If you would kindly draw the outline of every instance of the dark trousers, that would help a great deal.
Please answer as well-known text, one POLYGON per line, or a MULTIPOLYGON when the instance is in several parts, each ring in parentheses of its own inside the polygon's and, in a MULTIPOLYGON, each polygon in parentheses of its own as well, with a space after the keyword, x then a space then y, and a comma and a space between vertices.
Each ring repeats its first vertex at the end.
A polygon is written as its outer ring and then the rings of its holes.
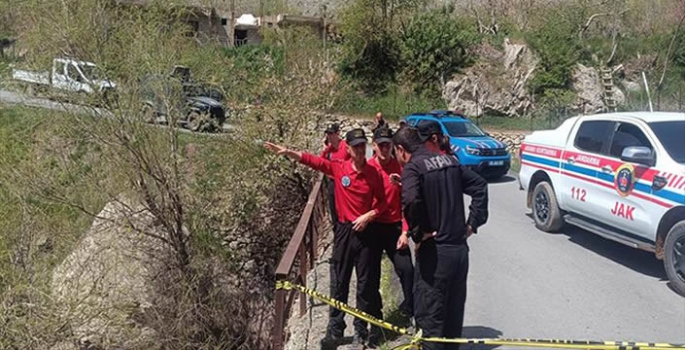
MULTIPOLYGON (((397 243, 401 233, 402 223, 377 223, 373 224, 372 229, 378 236, 379 252, 378 256, 379 260, 379 265, 384 251, 393 264, 395 272, 399 278, 402 289, 404 299, 399 306, 399 310, 406 315, 413 316, 413 297, 414 275, 414 269, 411 258, 410 247, 401 250, 397 250, 397 243)), ((380 291, 377 294, 380 301, 380 291)), ((382 309, 382 303, 380 302, 382 309)))
MULTIPOLYGON (((324 181, 327 186, 327 197, 332 225, 335 236, 336 233, 336 227, 338 224, 338 220, 336 208, 335 204, 334 187, 334 183, 332 179, 328 177, 324 177, 324 181)), ((335 265, 331 262, 329 266, 330 284, 330 295, 333 296, 335 295, 336 281, 335 279, 337 275, 335 269, 335 265)))
MULTIPOLYGON (((468 245, 447 245, 437 244, 432 239, 422 243, 417 253, 415 275, 415 306, 414 310, 417 327, 423 330, 423 337, 439 337, 454 338, 461 337, 463 325, 468 271, 468 245)), ((442 349, 459 349, 458 344, 447 344, 424 342, 422 348, 431 350, 442 349)))
MULTIPOLYGON (((331 294, 333 298, 344 303, 348 303, 349 286, 353 268, 356 272, 357 282, 356 307, 362 311, 379 318, 381 317, 381 309, 377 302, 376 294, 380 285, 380 264, 376 264, 378 252, 375 248, 377 244, 374 240, 376 235, 369 227, 363 232, 353 232, 351 223, 337 223, 334 233, 333 254, 331 261, 331 294)), ((341 311, 331 307, 330 311, 328 329, 329 335, 341 337, 346 327, 344 320, 345 314, 341 311)), ((355 317, 354 322, 355 333, 365 338, 368 334, 368 323, 355 317)))
POLYGON ((325 177, 327 186, 328 196, 328 202, 331 219, 334 229, 338 222, 338 218, 335 204, 334 185, 333 180, 328 177, 325 177))

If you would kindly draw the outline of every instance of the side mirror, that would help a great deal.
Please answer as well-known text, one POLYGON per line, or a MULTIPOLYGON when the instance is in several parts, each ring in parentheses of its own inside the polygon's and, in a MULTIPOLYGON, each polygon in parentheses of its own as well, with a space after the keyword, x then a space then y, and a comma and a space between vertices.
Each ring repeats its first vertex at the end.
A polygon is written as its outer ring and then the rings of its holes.
POLYGON ((653 152, 649 148, 640 146, 625 147, 622 152, 621 159, 623 161, 636 163, 644 165, 651 167, 655 165, 655 158, 653 152))

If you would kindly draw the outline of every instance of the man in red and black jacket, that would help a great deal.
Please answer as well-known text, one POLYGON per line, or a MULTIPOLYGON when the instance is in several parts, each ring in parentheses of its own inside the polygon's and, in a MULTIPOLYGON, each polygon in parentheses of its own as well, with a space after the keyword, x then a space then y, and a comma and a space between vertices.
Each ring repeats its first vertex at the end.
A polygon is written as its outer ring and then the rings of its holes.
POLYGON ((443 133, 441 126, 438 122, 431 120, 421 120, 416 127, 419 134, 421 134, 424 140, 424 145, 429 151, 445 155, 450 155, 456 157, 456 156, 451 148, 449 137, 443 133))
MULTIPOLYGON (((363 129, 353 129, 346 134, 346 141, 350 159, 345 161, 337 160, 330 160, 307 153, 299 152, 267 142, 266 147, 278 155, 285 155, 333 178, 337 214, 339 222, 335 227, 334 236, 331 276, 331 282, 335 284, 335 288, 331 288, 333 298, 344 303, 348 302, 349 285, 353 267, 356 271, 357 283, 356 307, 376 317, 381 317, 376 294, 379 283, 373 279, 380 274, 380 264, 374 264, 378 261, 376 245, 377 234, 368 228, 368 224, 386 210, 387 205, 382 178, 377 170, 365 161, 367 140, 363 129)), ((345 325, 343 312, 334 308, 330 308, 329 322, 326 336, 322 342, 324 348, 337 346, 343 339, 345 325)), ((355 334, 354 343, 361 344, 368 336, 368 323, 355 317, 354 322, 355 334)))
MULTIPOLYGON (((401 284, 404 298, 403 302, 399 305, 399 310, 407 317, 413 317, 413 286, 414 270, 408 245, 409 240, 406 234, 406 225, 403 225, 403 218, 401 204, 401 180, 402 168, 399 162, 392 156, 391 151, 393 147, 392 141, 393 133, 389 128, 379 128, 373 134, 373 145, 375 152, 375 156, 369 160, 369 164, 375 167, 383 177, 385 197, 388 204, 387 209, 378 216, 372 226, 372 231, 378 235, 379 250, 378 259, 379 265, 384 250, 392 262, 401 284)), ((378 345, 380 332, 374 328, 369 339, 370 345, 378 345)), ((380 292, 378 296, 380 300, 380 292)))
MULTIPOLYGON (((428 145, 433 132, 412 128, 403 128, 394 135, 393 140, 399 162, 404 165, 402 177, 402 198, 403 212, 409 228, 409 236, 416 244, 415 304, 414 311, 417 327, 422 330, 424 337, 460 338, 462 334, 466 296, 469 259, 469 247, 467 241, 488 220, 488 185, 486 181, 470 169, 459 165, 454 157, 432 151, 428 145), (464 194, 471 196, 468 218, 465 215, 464 194)), ((422 349, 458 349, 460 345, 429 342, 422 344, 422 349)))
MULTIPOLYGON (((325 131, 324 148, 319 157, 331 160, 349 160, 350 156, 347 149, 347 145, 346 141, 341 139, 339 125, 335 123, 328 125, 325 131)), ((331 218, 333 226, 337 225, 338 219, 335 207, 335 203, 334 188, 331 177, 327 177, 326 179, 328 194, 328 201, 331 218)))

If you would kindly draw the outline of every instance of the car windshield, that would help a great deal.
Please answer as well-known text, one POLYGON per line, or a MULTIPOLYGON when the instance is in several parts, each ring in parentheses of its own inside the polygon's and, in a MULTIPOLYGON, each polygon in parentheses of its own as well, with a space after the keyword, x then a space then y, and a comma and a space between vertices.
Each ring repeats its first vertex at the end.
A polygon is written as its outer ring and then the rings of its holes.
POLYGON ((90 80, 93 81, 99 80, 100 78, 96 68, 96 66, 90 65, 82 64, 79 66, 85 77, 90 80))
POLYGON ((187 96, 194 97, 205 96, 206 94, 205 90, 203 88, 200 84, 192 84, 188 83, 183 85, 183 87, 184 91, 187 96))
POLYGON ((453 122, 444 122, 444 125, 447 130, 448 134, 453 137, 473 137, 486 136, 484 132, 474 124, 466 119, 465 121, 453 122))
POLYGON ((681 164, 685 164, 685 138, 682 136, 685 135, 685 120, 676 121, 654 122, 648 124, 651 128, 658 138, 672 159, 681 164))

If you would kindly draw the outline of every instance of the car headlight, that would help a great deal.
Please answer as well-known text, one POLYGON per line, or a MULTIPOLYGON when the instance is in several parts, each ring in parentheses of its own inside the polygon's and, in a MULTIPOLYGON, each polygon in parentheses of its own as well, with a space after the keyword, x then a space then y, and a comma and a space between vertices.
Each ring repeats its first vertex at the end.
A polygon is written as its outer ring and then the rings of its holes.
POLYGON ((466 146, 466 152, 471 155, 481 155, 481 150, 478 148, 473 147, 469 146, 466 146))

